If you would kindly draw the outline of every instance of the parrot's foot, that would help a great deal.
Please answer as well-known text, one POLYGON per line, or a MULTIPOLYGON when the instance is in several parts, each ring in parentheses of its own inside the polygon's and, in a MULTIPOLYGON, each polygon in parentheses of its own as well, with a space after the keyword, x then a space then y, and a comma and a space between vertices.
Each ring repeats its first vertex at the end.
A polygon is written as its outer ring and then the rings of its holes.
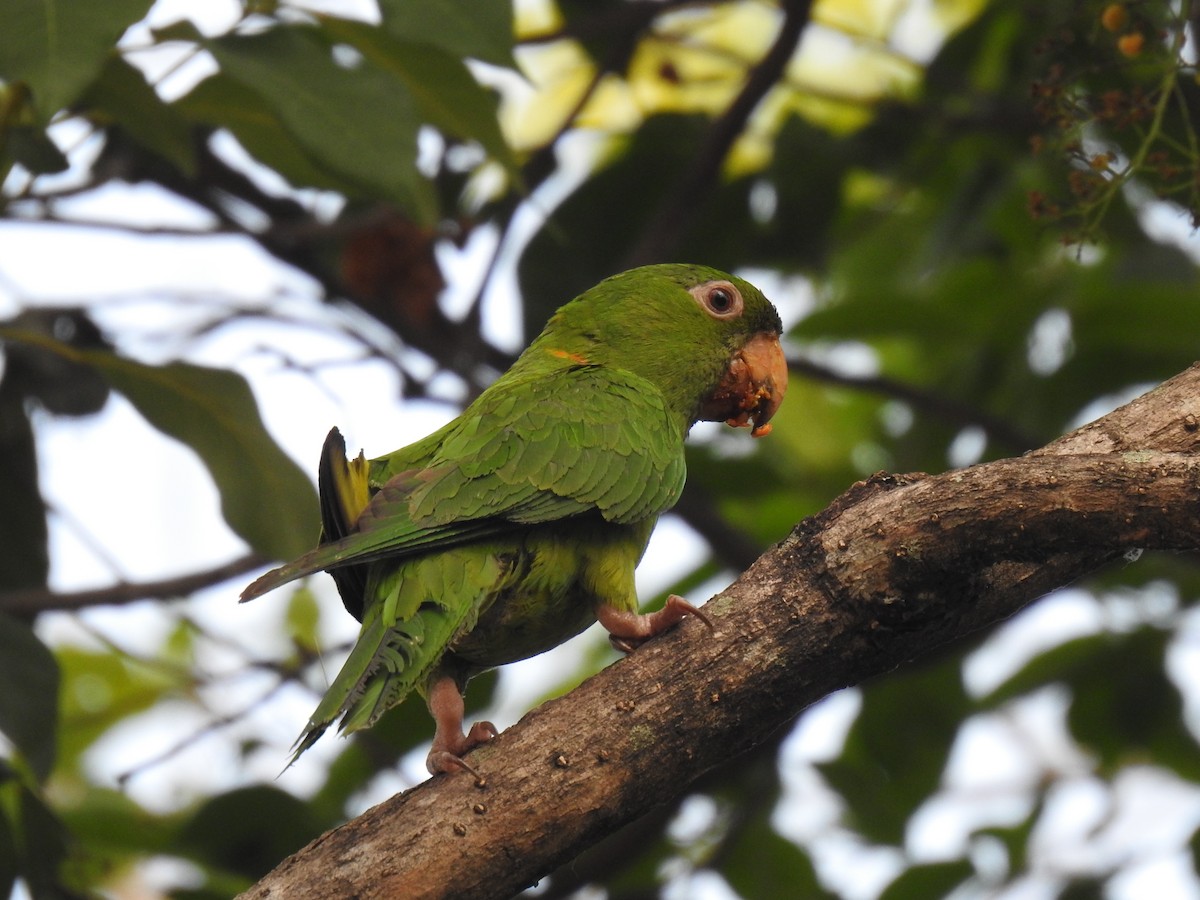
POLYGON ((473 724, 467 734, 462 733, 461 724, 448 734, 437 733, 426 761, 427 768, 431 774, 447 773, 461 770, 469 773, 480 783, 483 779, 479 772, 463 760, 461 756, 478 745, 489 741, 496 737, 498 733, 494 725, 487 721, 480 721, 473 724))
POLYGON ((430 752, 427 757, 426 765, 431 774, 447 773, 460 770, 470 773, 479 784, 484 780, 479 772, 464 761, 461 756, 479 745, 495 738, 499 732, 490 721, 475 722, 467 733, 463 733, 464 700, 457 683, 451 676, 441 676, 430 683, 428 694, 428 705, 436 724, 435 734, 430 752))
POLYGON ((608 605, 601 605, 597 611, 598 622, 609 632, 611 645, 623 652, 631 652, 646 641, 673 627, 686 616, 695 616, 711 631, 714 627, 709 617, 682 597, 672 594, 661 610, 646 614, 617 609, 608 605))

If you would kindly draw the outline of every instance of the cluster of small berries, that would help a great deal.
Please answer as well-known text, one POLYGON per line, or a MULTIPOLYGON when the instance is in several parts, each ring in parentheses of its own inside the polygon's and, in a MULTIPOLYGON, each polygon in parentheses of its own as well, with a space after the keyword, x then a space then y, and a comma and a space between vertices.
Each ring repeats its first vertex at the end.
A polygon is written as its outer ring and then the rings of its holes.
POLYGON ((1042 74, 1031 86, 1034 114, 1042 130, 1030 139, 1034 155, 1053 153, 1066 162, 1065 190, 1060 197, 1034 190, 1028 194, 1028 208, 1032 217, 1064 223, 1073 229, 1063 238, 1068 244, 1092 240, 1114 195, 1133 176, 1160 196, 1186 207, 1200 225, 1200 151, 1180 80, 1189 65, 1180 59, 1184 22, 1172 19, 1167 5, 1127 0, 1098 7, 1084 3, 1076 20, 1041 43, 1036 52, 1047 60, 1042 74))

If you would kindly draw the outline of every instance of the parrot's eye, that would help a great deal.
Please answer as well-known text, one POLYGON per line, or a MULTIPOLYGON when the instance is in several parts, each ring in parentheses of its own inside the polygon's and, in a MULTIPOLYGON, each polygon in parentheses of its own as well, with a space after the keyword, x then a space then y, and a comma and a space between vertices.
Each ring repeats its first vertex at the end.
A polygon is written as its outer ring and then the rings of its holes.
POLYGON ((731 319, 741 315, 743 308, 743 300, 740 293, 734 285, 726 281, 715 281, 693 287, 690 292, 704 310, 714 317, 720 319, 731 319))
POLYGON ((728 312, 733 306, 733 298, 725 289, 717 288, 712 290, 708 296, 709 303, 708 304, 715 312, 722 313, 728 312))

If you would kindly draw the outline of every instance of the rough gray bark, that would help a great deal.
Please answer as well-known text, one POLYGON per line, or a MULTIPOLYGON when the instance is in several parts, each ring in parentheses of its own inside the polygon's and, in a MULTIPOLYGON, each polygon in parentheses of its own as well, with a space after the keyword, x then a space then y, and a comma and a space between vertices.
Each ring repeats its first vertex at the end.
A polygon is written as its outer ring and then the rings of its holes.
POLYGON ((715 623, 714 634, 692 619, 592 678, 565 697, 546 703, 468 758, 487 777, 481 786, 466 774, 442 775, 386 801, 291 856, 243 896, 251 898, 509 897, 620 826, 685 791, 696 776, 754 746, 829 691, 870 678, 1007 616, 1047 592, 1134 548, 1192 550, 1200 546, 1200 367, 1195 366, 1130 404, 1034 453, 938 475, 881 475, 855 485, 822 513, 805 521, 705 608, 715 623))

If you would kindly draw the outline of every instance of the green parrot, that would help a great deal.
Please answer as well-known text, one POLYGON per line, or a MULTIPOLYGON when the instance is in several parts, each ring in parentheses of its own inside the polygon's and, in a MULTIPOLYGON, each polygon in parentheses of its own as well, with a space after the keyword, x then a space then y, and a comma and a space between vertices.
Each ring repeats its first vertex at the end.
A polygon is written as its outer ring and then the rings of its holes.
POLYGON ((641 267, 609 278, 560 308, 513 366, 453 421, 421 440, 380 458, 347 460, 343 438, 335 427, 324 444, 319 472, 323 536, 318 548, 254 581, 242 594, 243 602, 320 569, 330 571, 347 609, 363 624, 356 645, 296 743, 292 763, 339 717, 343 733, 367 727, 414 690, 424 695, 437 727, 426 767, 433 773, 472 769, 463 754, 498 733, 489 721, 463 729, 465 685, 477 673, 544 652, 600 621, 616 647, 627 652, 691 614, 709 624, 703 613, 676 595, 658 612, 639 614, 633 574, 659 516, 676 503, 685 481, 684 441, 696 420, 725 421, 764 436, 786 390, 788 370, 779 342, 779 314, 758 289, 740 278, 697 265, 666 264, 641 267))

